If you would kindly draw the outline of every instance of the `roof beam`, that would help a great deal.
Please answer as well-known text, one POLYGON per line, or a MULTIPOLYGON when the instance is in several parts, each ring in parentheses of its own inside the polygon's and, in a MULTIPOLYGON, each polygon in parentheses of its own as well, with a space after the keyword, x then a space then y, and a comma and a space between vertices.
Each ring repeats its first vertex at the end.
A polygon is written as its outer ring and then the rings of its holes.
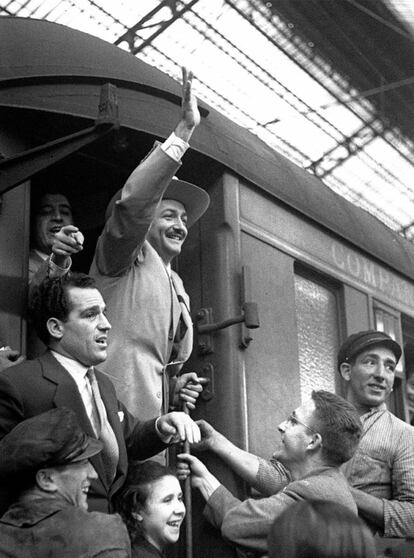
POLYGON ((135 25, 130 28, 114 42, 115 46, 123 42, 127 42, 131 53, 135 55, 149 45, 157 37, 185 13, 191 9, 199 0, 191 0, 186 2, 185 0, 164 0, 155 8, 142 17, 135 25), (145 39, 139 34, 152 28, 156 29, 145 39), (170 11, 169 15, 162 15, 164 8, 166 14, 170 11), (162 19, 155 20, 159 15, 162 19))

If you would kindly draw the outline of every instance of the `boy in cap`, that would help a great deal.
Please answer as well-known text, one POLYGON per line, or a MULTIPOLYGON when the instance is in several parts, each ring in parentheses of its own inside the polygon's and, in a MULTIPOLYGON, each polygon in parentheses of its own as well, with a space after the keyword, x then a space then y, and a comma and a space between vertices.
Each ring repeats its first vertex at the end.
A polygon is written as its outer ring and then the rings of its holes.
POLYGON ((31 558, 35 556, 46 556, 50 558, 91 558, 95 557, 126 558, 130 556, 130 544, 126 529, 119 516, 87 511, 87 493, 92 479, 96 478, 96 473, 88 459, 99 453, 103 446, 99 440, 89 437, 81 430, 74 412, 66 407, 51 410, 19 423, 0 443, 0 475, 18 487, 20 493, 17 500, 0 519, 0 556, 11 558, 31 558))
POLYGON ((357 504, 360 515, 377 531, 385 537, 414 537, 414 431, 413 427, 394 416, 386 407, 386 402, 393 388, 396 367, 402 352, 400 345, 384 332, 369 330, 350 335, 338 352, 338 369, 346 384, 347 398, 358 410, 363 426, 363 433, 360 444, 354 456, 344 467, 344 472, 352 487, 352 493, 357 504))

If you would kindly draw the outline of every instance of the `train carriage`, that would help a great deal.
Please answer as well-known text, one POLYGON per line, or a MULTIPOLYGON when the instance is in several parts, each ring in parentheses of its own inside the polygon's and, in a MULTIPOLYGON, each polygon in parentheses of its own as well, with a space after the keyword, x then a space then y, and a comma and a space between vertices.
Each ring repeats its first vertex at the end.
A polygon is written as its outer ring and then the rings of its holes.
MULTIPOLYGON (((205 418, 234 442, 262 456, 270 456, 278 437, 276 426, 312 389, 343 391, 336 368, 335 355, 342 340, 352 332, 370 328, 382 329, 405 345, 405 357, 399 365, 391 407, 403 420, 410 420, 405 394, 405 368, 414 362, 414 246, 367 213, 338 196, 313 175, 291 163, 252 134, 201 102, 202 120, 179 172, 180 178, 194 182, 209 191, 212 202, 208 212, 192 230, 176 265, 191 297, 195 336, 194 352, 185 369, 194 369, 211 380, 193 416, 205 418)), ((30 201, 42 184, 58 182, 72 203, 78 225, 86 236, 86 248, 76 267, 87 272, 103 221, 106 204, 156 139, 165 138, 176 123, 180 98, 179 85, 161 72, 112 45, 81 32, 44 21, 2 17, 0 21, 0 155, 0 188, 2 193, 0 209, 0 340, 26 352, 26 323, 25 316, 30 225, 30 201), (106 103, 96 121, 102 88, 106 103), (114 94, 119 108, 119 127, 116 116, 114 94)), ((230 554, 225 544, 218 549, 217 536, 199 520, 195 521, 195 556, 230 554)), ((243 484, 210 457, 209 464, 227 486, 242 497, 247 493, 243 484)))

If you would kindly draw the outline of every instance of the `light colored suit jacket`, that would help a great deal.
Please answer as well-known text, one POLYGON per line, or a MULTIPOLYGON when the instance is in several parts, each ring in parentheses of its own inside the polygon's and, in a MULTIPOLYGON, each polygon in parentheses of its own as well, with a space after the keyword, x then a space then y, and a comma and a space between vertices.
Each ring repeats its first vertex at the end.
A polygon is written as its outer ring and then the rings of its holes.
POLYGON ((173 271, 170 277, 163 262, 157 252, 145 238, 160 200, 179 164, 157 147, 133 172, 123 188, 121 200, 117 201, 98 241, 90 273, 94 277, 107 305, 107 316, 113 327, 109 334, 108 357, 101 370, 111 372, 118 396, 137 417, 142 418, 159 415, 163 412, 163 375, 174 347, 174 360, 184 362, 190 357, 193 342, 191 317, 189 311, 189 298, 178 275, 173 271), (179 327, 181 317, 185 327, 179 327), (179 336, 180 328, 184 335, 179 336))

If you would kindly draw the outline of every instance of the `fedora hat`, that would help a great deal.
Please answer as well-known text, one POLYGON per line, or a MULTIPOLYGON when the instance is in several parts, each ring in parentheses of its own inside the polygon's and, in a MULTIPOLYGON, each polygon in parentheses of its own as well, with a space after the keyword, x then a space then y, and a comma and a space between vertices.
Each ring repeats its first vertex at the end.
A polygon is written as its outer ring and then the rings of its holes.
POLYGON ((187 215, 187 228, 191 227, 205 212, 209 206, 210 202, 210 198, 207 192, 199 187, 193 184, 174 177, 173 177, 168 186, 164 194, 162 199, 169 199, 179 201, 185 207, 187 215))
MULTIPOLYGON (((179 201, 185 207, 187 215, 187 228, 190 228, 205 212, 209 206, 210 202, 210 198, 207 192, 201 188, 191 183, 181 180, 174 176, 170 182, 161 199, 169 199, 179 201)), ((110 201, 105 212, 105 221, 111 215, 115 202, 121 199, 122 188, 115 193, 110 201)))

